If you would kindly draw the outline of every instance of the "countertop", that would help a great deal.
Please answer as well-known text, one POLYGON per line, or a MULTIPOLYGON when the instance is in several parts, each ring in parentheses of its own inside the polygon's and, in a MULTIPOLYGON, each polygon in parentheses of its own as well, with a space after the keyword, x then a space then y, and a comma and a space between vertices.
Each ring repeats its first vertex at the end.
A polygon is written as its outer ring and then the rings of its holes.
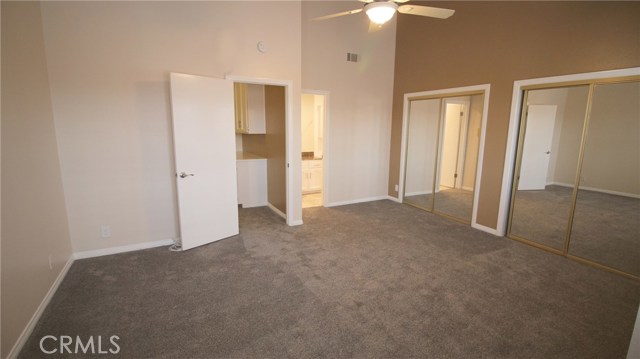
POLYGON ((245 152, 240 151, 236 152, 236 159, 239 160, 265 160, 266 158, 249 152, 245 152))

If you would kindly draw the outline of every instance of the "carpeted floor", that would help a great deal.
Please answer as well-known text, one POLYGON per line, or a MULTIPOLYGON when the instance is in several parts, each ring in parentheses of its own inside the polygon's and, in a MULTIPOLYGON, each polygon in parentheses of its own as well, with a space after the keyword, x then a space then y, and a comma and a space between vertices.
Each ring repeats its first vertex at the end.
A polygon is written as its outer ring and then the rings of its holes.
MULTIPOLYGON (((579 190, 568 253, 630 273, 640 276, 640 199, 583 190, 579 190)), ((517 191, 512 223, 511 233, 558 249, 563 249, 572 198, 572 188, 550 185, 543 191, 517 191)))
POLYGON ((109 357, 140 358, 546 358, 625 358, 640 299, 640 284, 505 238, 496 237, 407 205, 381 201, 338 207, 304 209, 304 226, 287 227, 280 218, 264 207, 240 210, 241 235, 177 254, 161 248, 75 261, 20 356, 24 358, 56 357, 40 353, 39 342, 44 335, 119 336, 120 353, 109 357))
POLYGON ((405 197, 405 201, 429 210, 433 204, 435 212, 443 213, 460 219, 469 222, 471 222, 473 202, 473 191, 443 187, 436 195, 435 201, 434 203, 432 194, 409 196, 405 197))

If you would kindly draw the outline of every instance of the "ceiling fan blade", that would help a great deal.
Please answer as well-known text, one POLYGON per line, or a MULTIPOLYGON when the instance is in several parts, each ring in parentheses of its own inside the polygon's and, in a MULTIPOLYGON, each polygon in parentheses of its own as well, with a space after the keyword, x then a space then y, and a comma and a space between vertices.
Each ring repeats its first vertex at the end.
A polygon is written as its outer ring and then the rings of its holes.
POLYGON ((312 18, 311 21, 318 21, 325 20, 337 17, 354 14, 361 12, 364 9, 354 9, 356 10, 352 10, 333 14, 312 18))
POLYGON ((437 18, 444 19, 448 18, 454 14, 455 10, 439 8, 425 6, 413 5, 402 5, 398 7, 397 11, 404 14, 408 14, 424 16, 432 17, 437 18))

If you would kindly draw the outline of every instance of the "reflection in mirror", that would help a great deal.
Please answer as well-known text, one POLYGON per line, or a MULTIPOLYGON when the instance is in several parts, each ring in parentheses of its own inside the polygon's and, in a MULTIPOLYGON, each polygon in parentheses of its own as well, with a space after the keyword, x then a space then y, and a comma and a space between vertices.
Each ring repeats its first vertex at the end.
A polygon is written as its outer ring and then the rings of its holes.
POLYGON ((478 156, 483 109, 484 94, 444 99, 439 151, 440 155, 440 161, 438 167, 437 185, 433 210, 469 222, 471 221, 476 170, 478 156))
POLYGON ((432 210, 433 200, 432 195, 435 166, 436 151, 437 147, 438 121, 440 110, 440 99, 429 99, 427 100, 414 100, 410 101, 407 135, 407 150, 405 171, 404 202, 428 210, 432 210))
POLYGON ((585 145, 570 242, 569 253, 640 277, 640 107, 638 103, 640 96, 640 82, 628 82, 626 83, 604 84, 596 85, 593 93, 592 106, 585 145))
POLYGON ((519 172, 516 177, 515 188, 512 197, 511 217, 508 235, 526 239, 561 251, 564 247, 573 199, 573 189, 577 168, 589 90, 589 85, 580 86, 533 90, 526 91, 526 118, 521 126, 521 136, 519 142, 519 172))

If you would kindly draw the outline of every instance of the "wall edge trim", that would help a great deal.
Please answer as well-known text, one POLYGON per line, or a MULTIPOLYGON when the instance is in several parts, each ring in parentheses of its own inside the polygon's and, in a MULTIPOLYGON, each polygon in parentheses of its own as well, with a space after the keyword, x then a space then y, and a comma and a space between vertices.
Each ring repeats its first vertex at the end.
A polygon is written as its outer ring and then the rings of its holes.
POLYGON ((134 251, 153 248, 158 247, 171 245, 175 243, 174 239, 165 239, 163 240, 145 242, 128 245, 92 250, 77 252, 73 254, 75 260, 84 259, 103 256, 134 251))
POLYGON ((75 260, 74 254, 71 254, 69 258, 47 292, 39 305, 20 335, 7 356, 8 359, 17 358, 17 357, 31 335, 34 329, 41 317, 44 311, 50 302, 75 260))

